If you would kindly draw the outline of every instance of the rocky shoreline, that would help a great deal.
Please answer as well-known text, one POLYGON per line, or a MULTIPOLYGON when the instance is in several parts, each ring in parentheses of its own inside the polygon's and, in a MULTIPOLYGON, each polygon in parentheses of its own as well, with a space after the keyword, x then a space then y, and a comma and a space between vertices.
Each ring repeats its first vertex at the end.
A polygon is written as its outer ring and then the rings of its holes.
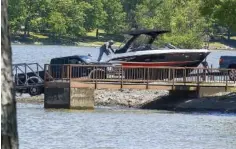
MULTIPOLYGON (((230 112, 236 113, 236 92, 232 93, 227 92, 223 93, 219 93, 208 97, 198 99, 194 98, 187 98, 172 96, 169 93, 169 91, 163 90, 159 91, 147 90, 136 90, 128 89, 116 90, 100 89, 95 91, 94 95, 95 97, 95 106, 121 107, 131 108, 148 109, 164 110, 177 111, 184 111, 193 112, 191 111, 202 112, 212 111, 219 112, 230 112)), ((17 102, 22 103, 43 103, 44 96, 42 94, 41 96, 27 97, 28 96, 22 97, 16 97, 17 102)))

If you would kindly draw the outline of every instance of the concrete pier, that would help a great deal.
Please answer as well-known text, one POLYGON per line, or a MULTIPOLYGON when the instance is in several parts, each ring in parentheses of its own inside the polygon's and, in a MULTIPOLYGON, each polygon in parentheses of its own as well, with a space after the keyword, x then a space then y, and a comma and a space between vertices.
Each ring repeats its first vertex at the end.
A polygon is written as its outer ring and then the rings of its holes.
POLYGON ((94 109, 94 89, 88 88, 74 88, 70 87, 70 83, 69 83, 50 82, 45 85, 44 98, 44 108, 57 108, 76 109, 94 109))
POLYGON ((73 109, 94 109, 94 89, 88 88, 70 88, 70 108, 73 109))
MULTIPOLYGON (((48 82, 45 85, 44 107, 47 108, 55 108, 78 109, 94 109, 95 102, 94 99, 94 90, 97 89, 101 88, 106 89, 104 88, 111 89, 120 89, 120 85, 115 84, 110 84, 106 85, 102 84, 89 84, 77 81, 73 81, 69 82, 48 82)), ((170 92, 169 96, 176 98, 174 99, 196 98, 200 98, 210 96, 216 93, 228 91, 235 89, 235 87, 216 86, 200 86, 182 85, 174 86, 158 85, 147 88, 144 86, 138 84, 125 86, 125 84, 122 86, 131 89, 138 89, 136 88, 147 90, 169 90, 170 92)))

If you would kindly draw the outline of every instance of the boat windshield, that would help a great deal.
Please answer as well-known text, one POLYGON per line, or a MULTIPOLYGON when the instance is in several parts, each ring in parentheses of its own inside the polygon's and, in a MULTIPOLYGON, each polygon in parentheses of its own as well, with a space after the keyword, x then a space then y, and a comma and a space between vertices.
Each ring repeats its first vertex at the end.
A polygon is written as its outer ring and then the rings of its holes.
MULTIPOLYGON (((139 36, 133 41, 132 42, 129 46, 129 50, 128 51, 132 50, 139 49, 147 46, 150 45, 149 43, 152 37, 147 35, 143 35, 143 34, 139 36)), ((125 38, 125 39, 120 45, 118 49, 119 49, 123 48, 126 44, 132 37, 132 36, 127 35, 125 38)))
POLYGON ((133 36, 125 35, 124 38, 125 38, 123 42, 121 42, 120 46, 117 48, 120 49, 125 46, 125 45, 132 37, 133 36))
POLYGON ((80 56, 81 59, 87 63, 90 63, 94 61, 91 56, 80 56))
POLYGON ((155 36, 151 36, 146 34, 142 34, 138 36, 136 37, 138 38, 136 38, 130 43, 128 47, 125 47, 126 43, 133 37, 128 35, 127 35, 124 41, 125 42, 122 42, 118 49, 127 48, 128 48, 127 51, 128 52, 143 51, 147 50, 170 49, 176 49, 178 48, 173 45, 169 43, 168 43, 161 45, 156 45, 152 43, 154 42, 156 38, 155 36))
POLYGON ((167 43, 159 47, 159 49, 180 49, 170 43, 167 43))
POLYGON ((134 42, 130 45, 130 49, 139 49, 140 47, 147 46, 148 45, 150 40, 151 40, 151 36, 144 35, 140 35, 137 39, 134 40, 136 41, 132 41, 134 42))

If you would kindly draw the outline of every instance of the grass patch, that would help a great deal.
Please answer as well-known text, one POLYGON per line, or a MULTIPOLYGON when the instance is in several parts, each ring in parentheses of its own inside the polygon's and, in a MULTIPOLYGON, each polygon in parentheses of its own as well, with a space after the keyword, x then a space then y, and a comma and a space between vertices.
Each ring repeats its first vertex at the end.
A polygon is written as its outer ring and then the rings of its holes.
MULTIPOLYGON (((78 45, 85 46, 101 46, 106 42, 98 41, 89 41, 87 42, 79 42, 78 45)), ((116 47, 118 47, 123 43, 119 42, 115 42, 113 46, 116 47)))
POLYGON ((44 35, 31 32, 30 33, 29 32, 30 36, 40 39, 46 39, 50 37, 44 35))
POLYGON ((219 42, 213 42, 209 43, 209 49, 224 49, 226 45, 219 42))
POLYGON ((236 36, 231 36, 231 38, 229 39, 236 40, 236 36))
MULTIPOLYGON (((92 32, 87 32, 86 35, 92 37, 96 37, 96 29, 94 30, 90 31, 92 32)), ((99 30, 98 29, 99 33, 103 33, 104 35, 105 31, 100 29, 99 30)))

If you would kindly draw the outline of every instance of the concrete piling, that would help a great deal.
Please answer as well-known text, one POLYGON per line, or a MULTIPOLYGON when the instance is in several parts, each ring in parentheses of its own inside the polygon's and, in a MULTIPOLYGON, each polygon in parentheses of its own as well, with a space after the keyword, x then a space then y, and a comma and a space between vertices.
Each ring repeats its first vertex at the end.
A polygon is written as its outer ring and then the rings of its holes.
POLYGON ((80 110, 89 109, 94 109, 94 89, 88 88, 71 88, 69 82, 68 84, 64 83, 64 84, 57 83, 51 84, 49 83, 45 89, 44 96, 44 108, 57 108, 76 109, 82 109, 80 110))

